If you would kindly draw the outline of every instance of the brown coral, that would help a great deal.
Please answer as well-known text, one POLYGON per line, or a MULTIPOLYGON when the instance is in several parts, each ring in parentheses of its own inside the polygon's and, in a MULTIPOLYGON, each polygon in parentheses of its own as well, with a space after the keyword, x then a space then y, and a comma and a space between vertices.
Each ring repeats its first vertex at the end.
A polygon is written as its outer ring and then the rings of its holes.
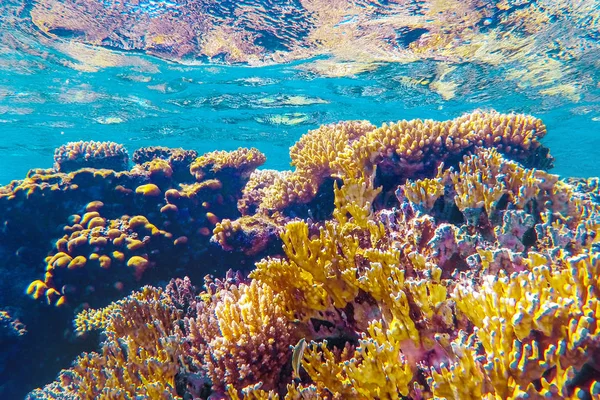
POLYGON ((274 293, 270 287, 253 280, 250 284, 242 284, 219 290, 209 298, 205 304, 199 304, 196 318, 187 318, 185 322, 187 335, 191 341, 196 359, 206 369, 213 383, 213 390, 224 392, 228 384, 239 390, 249 385, 260 383, 267 390, 277 388, 278 380, 276 376, 289 359, 289 346, 295 342, 292 326, 286 317, 280 305, 273 303, 274 293))
POLYGON ((54 156, 54 167, 57 171, 64 172, 68 172, 87 167, 98 169, 111 169, 116 171, 120 171, 128 169, 128 154, 126 150, 122 145, 112 142, 98 142, 92 141, 88 142, 80 141, 78 142, 70 142, 56 149, 54 156))
POLYGON ((230 173, 234 173, 244 178, 248 178, 254 170, 265 162, 266 158, 261 152, 254 148, 249 149, 245 148, 240 148, 234 151, 216 151, 204 154, 196 159, 190 166, 190 171, 196 178, 199 181, 212 178, 216 176, 224 176, 230 173))

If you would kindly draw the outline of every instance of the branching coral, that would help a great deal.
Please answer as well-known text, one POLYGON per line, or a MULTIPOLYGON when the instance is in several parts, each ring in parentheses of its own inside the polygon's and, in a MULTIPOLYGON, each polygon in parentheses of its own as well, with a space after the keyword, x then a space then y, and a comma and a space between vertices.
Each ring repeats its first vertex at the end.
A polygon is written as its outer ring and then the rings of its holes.
POLYGON ((62 371, 57 381, 43 389, 38 389, 29 396, 33 399, 50 399, 56 396, 99 399, 143 397, 161 399, 178 399, 175 387, 175 376, 183 366, 181 358, 184 354, 184 346, 174 327, 174 322, 177 318, 177 311, 160 289, 145 287, 141 290, 103 310, 88 310, 78 316, 77 325, 79 331, 102 328, 107 338, 102 345, 101 352, 84 354, 77 359, 71 369, 62 371))
POLYGON ((525 115, 477 111, 449 121, 441 122, 426 120, 401 121, 383 126, 368 133, 355 142, 341 157, 340 163, 354 166, 354 174, 360 173, 365 168, 371 168, 377 164, 384 174, 400 175, 406 177, 419 175, 451 157, 477 147, 493 147, 519 161, 525 160, 540 144, 538 140, 546 134, 546 129, 541 120, 525 115))
MULTIPOLYGON (((546 129, 541 120, 526 115, 477 111, 449 121, 415 120, 386 124, 377 128, 365 122, 350 122, 324 126, 305 135, 291 150, 292 164, 297 168, 293 173, 280 179, 274 179, 270 185, 261 190, 263 208, 271 210, 283 210, 295 204, 306 204, 315 197, 325 178, 360 178, 366 175, 374 176, 377 168, 378 181, 402 184, 407 178, 432 177, 442 162, 449 161, 451 165, 464 154, 477 148, 494 148, 518 161, 525 162, 540 148, 539 139, 545 135, 546 129)), ((438 182, 435 196, 439 196, 441 189, 438 182)))
POLYGON ((341 361, 336 361, 334 353, 326 349, 326 341, 321 348, 315 344, 310 351, 306 353, 303 362, 304 367, 313 381, 321 383, 329 392, 341 394, 345 398, 368 398, 389 399, 398 398, 399 394, 406 397, 409 392, 409 385, 413 377, 411 367, 408 362, 401 354, 401 341, 394 338, 394 333, 389 330, 383 330, 380 322, 372 322, 368 328, 368 334, 363 335, 352 355, 348 354, 348 347, 340 357, 341 361))
POLYGON ((582 255, 567 259, 569 267, 564 269, 556 266, 541 266, 509 276, 503 273, 498 277, 487 276, 478 289, 468 282, 459 283, 452 295, 459 309, 475 326, 473 339, 477 342, 466 346, 458 344, 452 348, 459 361, 441 368, 441 374, 432 369, 431 383, 434 395, 447 397, 460 386, 459 382, 452 383, 451 370, 468 368, 475 371, 483 388, 482 392, 499 398, 519 398, 526 395, 537 397, 570 398, 575 375, 599 348, 600 328, 597 319, 599 308, 599 256, 582 255), (479 345, 486 357, 479 357, 479 345))
POLYGON ((580 393, 595 390, 587 386, 570 383, 599 350, 595 318, 598 286, 595 252, 598 207, 586 196, 572 196, 572 189, 543 171, 530 170, 501 157, 497 150, 477 151, 460 163, 458 171, 438 169, 437 178, 408 182, 398 190, 400 206, 394 213, 372 213, 369 200, 349 208, 351 189, 356 183, 348 180, 342 190, 336 189, 336 208, 333 221, 327 221, 318 229, 301 222, 289 223, 282 237, 288 260, 272 259, 259 263, 251 276, 275 288, 276 299, 306 321, 312 337, 346 338, 346 352, 331 351, 327 342, 313 344, 304 356, 303 366, 323 396, 329 393, 355 398, 422 398, 426 393, 447 398, 513 398, 525 393, 539 397, 551 393, 567 397, 575 388, 580 393), (575 229, 586 230, 589 239, 576 245, 569 241, 546 246, 544 236, 532 237, 533 227, 548 226, 548 220, 575 239, 575 229), (485 193, 496 186, 501 192, 492 203, 477 199, 477 193, 485 193), (443 222, 453 207, 465 213, 454 225, 443 222), (331 318, 332 308, 345 312, 341 320, 331 318), (467 386, 461 379, 469 373, 478 378, 467 386), (478 209, 482 218, 471 219, 471 209, 478 209), (315 323, 329 325, 328 329, 317 328, 315 323), (393 375, 398 377, 397 386, 391 384, 393 375), (464 277, 457 271, 470 268, 464 277), (359 339, 352 340, 352 333, 359 333, 359 339))
POLYGON ((291 323, 286 317, 280 305, 273 302, 274 293, 270 287, 255 280, 248 284, 232 285, 227 289, 218 290, 197 307, 197 318, 185 318, 185 330, 192 346, 192 354, 197 363, 205 368, 213 384, 213 390, 224 390, 228 384, 239 390, 249 385, 261 383, 266 390, 277 388, 278 382, 277 374, 289 360, 289 347, 295 340, 291 323))
POLYGON ((216 151, 202 155, 192 162, 190 167, 190 171, 196 178, 199 181, 212 178, 216 176, 225 176, 234 172, 246 178, 259 166, 263 164, 266 159, 264 155, 256 149, 240 148, 232 152, 222 151, 216 151))
MULTIPOLYGON (((197 293, 189 280, 175 280, 168 287, 168 295, 152 298, 167 314, 157 314, 158 321, 170 320, 172 332, 163 327, 153 340, 161 346, 175 346, 177 357, 170 358, 166 382, 154 396, 168 394, 175 369, 190 384, 208 377, 213 395, 252 399, 299 398, 349 399, 504 398, 597 398, 600 391, 600 369, 596 360, 600 351, 600 327, 596 318, 600 311, 600 209, 593 182, 570 184, 549 173, 522 165, 540 146, 538 140, 546 131, 540 121, 531 117, 478 112, 448 122, 405 121, 375 129, 361 123, 339 124, 311 133, 331 139, 332 143, 312 144, 307 136, 294 150, 297 170, 287 175, 255 173, 240 205, 246 214, 241 221, 220 220, 209 210, 204 220, 215 224, 214 237, 225 248, 251 237, 253 224, 268 221, 279 229, 283 254, 260 260, 248 278, 230 273, 223 280, 207 277, 204 292, 197 293), (294 218, 266 207, 278 185, 296 184, 304 169, 331 188, 332 213, 324 220, 294 218), (366 127, 353 135, 348 134, 352 126, 366 127)), ((176 215, 209 187, 221 185, 220 167, 211 172, 211 162, 201 162, 195 172, 215 175, 211 179, 165 191, 164 215, 176 215)), ((75 322, 79 329, 103 328, 110 338, 117 334, 117 325, 125 303, 117 303, 100 311, 84 311, 75 322)), ((83 218, 91 231, 110 222, 99 215, 97 202, 83 218)), ((94 389, 96 358, 84 357, 92 372, 77 381, 79 386, 94 389)), ((77 270, 89 261, 59 256, 52 262, 77 270)), ((34 283, 31 294, 42 297, 45 289, 34 283)), ((125 388, 148 394, 146 386, 138 384, 125 388)), ((149 359, 166 360, 160 351, 149 359)), ((176 394, 200 392, 190 387, 176 394)))
POLYGON ((247 183, 244 188, 242 197, 238 202, 238 208, 242 215, 250 215, 256 213, 260 205, 263 203, 265 195, 265 190, 275 185, 279 181, 286 181, 291 172, 287 171, 281 171, 260 169, 262 170, 256 170, 251 174, 247 183))

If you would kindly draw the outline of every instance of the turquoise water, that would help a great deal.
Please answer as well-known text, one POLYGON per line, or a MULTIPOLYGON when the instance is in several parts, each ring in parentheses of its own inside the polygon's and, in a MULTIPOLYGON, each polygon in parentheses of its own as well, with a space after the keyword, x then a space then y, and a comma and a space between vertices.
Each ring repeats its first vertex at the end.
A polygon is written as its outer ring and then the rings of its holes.
POLYGON ((462 97, 447 101, 424 87, 404 86, 393 80, 395 75, 404 76, 428 70, 425 62, 408 66, 384 65, 375 71, 344 78, 331 78, 315 76, 301 70, 302 63, 269 67, 183 66, 145 57, 131 56, 145 61, 148 72, 130 67, 108 67, 95 72, 80 72, 47 63, 46 68, 35 71, 3 71, 0 83, 0 128, 2 132, 0 183, 23 178, 29 168, 51 168, 54 148, 70 141, 85 140, 109 140, 124 144, 131 151, 148 145, 182 146, 204 152, 219 149, 231 150, 241 146, 257 146, 267 157, 266 168, 289 169, 288 149, 302 134, 323 124, 350 119, 366 119, 377 125, 387 121, 418 118, 449 119, 478 108, 533 114, 543 119, 549 132, 544 141, 556 158, 554 172, 561 175, 586 177, 600 175, 600 168, 596 161, 600 153, 600 106, 597 100, 600 90, 596 89, 587 94, 585 99, 576 103, 558 98, 529 98, 510 83, 496 82, 494 86, 478 90, 469 89, 462 97))
POLYGON ((324 76, 312 68, 329 58, 325 56, 276 65, 256 67, 206 64, 185 65, 134 52, 112 51, 82 44, 74 45, 64 39, 36 41, 36 32, 14 29, 3 33, 4 39, 0 52, 0 130, 3 138, 0 147, 0 183, 23 178, 29 168, 51 168, 54 149, 67 142, 81 140, 109 140, 124 144, 131 154, 136 148, 149 145, 182 146, 201 152, 249 146, 257 147, 267 155, 266 168, 289 169, 288 148, 304 133, 326 123, 352 119, 366 119, 377 125, 387 121, 417 118, 449 119, 478 108, 532 114, 543 119, 549 132, 544 141, 556 158, 554 172, 561 175, 586 177, 600 175, 596 160, 600 153, 600 108, 599 69, 588 63, 567 65, 563 68, 571 81, 579 79, 576 94, 541 95, 544 86, 537 87, 504 78, 511 70, 510 65, 490 66, 462 63, 446 77, 457 84, 453 98, 446 100, 428 85, 436 78, 441 62, 434 60, 422 60, 407 64, 377 62, 367 70, 341 77, 324 76))

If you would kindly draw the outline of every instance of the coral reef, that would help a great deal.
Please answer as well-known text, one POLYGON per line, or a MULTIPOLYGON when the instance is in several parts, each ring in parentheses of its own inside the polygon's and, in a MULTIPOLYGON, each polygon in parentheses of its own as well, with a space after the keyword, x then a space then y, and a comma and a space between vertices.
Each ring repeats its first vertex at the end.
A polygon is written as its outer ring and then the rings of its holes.
POLYGON ((71 172, 86 167, 98 169, 111 169, 115 171, 120 171, 128 169, 128 154, 126 150, 122 145, 112 142, 88 142, 81 141, 77 142, 71 142, 56 149, 54 156, 54 168, 60 172, 71 172))
MULTIPOLYGON (((129 170, 117 171, 110 169, 103 152, 104 144, 81 143, 62 147, 60 153, 64 155, 60 170, 31 170, 25 179, 0 187, 0 268, 5 278, 0 286, 0 305, 14 311, 30 332, 14 342, 14 352, 6 352, 7 365, 0 379, 8 385, 0 384, 0 397, 11 398, 22 397, 27 388, 24 383, 10 376, 28 376, 27 383, 48 381, 55 375, 59 366, 66 367, 74 356, 90 346, 98 334, 80 335, 73 331, 71 320, 74 313, 89 308, 101 308, 146 284, 158 284, 176 276, 188 275, 199 281, 204 275, 227 269, 244 255, 228 257, 220 247, 211 243, 212 230, 222 219, 234 219, 240 216, 236 206, 248 177, 261 155, 255 151, 253 160, 237 159, 225 173, 198 180, 190 173, 190 165, 197 159, 195 151, 176 149, 141 149, 133 155, 137 163, 129 170), (208 269, 196 267, 204 260, 211 257, 217 260, 208 269), (79 157, 69 164, 68 147, 79 157), (23 360, 33 357, 38 359, 34 366, 28 365, 23 360), (46 343, 56 343, 49 350, 46 343)), ((229 153, 234 157, 244 151, 221 154, 221 158, 225 164, 229 153)), ((119 144, 114 154, 127 155, 119 144)), ((125 158, 118 157, 120 170, 125 158)), ((248 267, 255 261, 249 258, 248 267)))
MULTIPOLYGON (((142 277, 156 269, 141 262, 146 252, 150 262, 154 240, 168 240, 175 256, 192 238, 177 236, 173 219, 162 226, 155 217, 189 207, 204 190, 222 191, 226 184, 223 170, 234 164, 248 186, 229 203, 245 214, 236 221, 203 211, 203 221, 215 228, 212 242, 235 253, 257 255, 279 235, 281 251, 262 258, 248 276, 230 271, 223 278, 207 275, 201 291, 192 285, 196 278, 173 279, 164 290, 148 287, 101 309, 84 308, 74 320, 78 332, 101 330, 107 336, 99 352, 82 355, 52 383, 29 394, 31 399, 101 396, 101 384, 130 397, 266 399, 430 399, 598 398, 600 394, 600 323, 600 207, 596 180, 560 180, 558 176, 528 164, 541 147, 538 140, 546 131, 541 121, 531 117, 477 112, 448 122, 404 121, 374 129, 363 121, 329 125, 311 133, 341 142, 312 144, 307 136, 293 149, 296 171, 287 174, 250 172, 237 163, 244 158, 253 167, 257 157, 250 151, 232 152, 228 161, 218 152, 197 160, 190 170, 199 182, 180 184, 177 190, 154 182, 165 202, 157 212, 118 220, 106 215, 107 204, 89 203, 87 213, 74 216, 47 263, 65 274, 102 268, 101 256, 107 256, 113 269, 114 240, 123 239, 123 262, 141 263, 142 277), (299 179, 310 171, 318 185, 311 182, 313 201, 331 200, 331 212, 322 217, 292 215, 301 209, 294 203, 279 211, 263 206, 277 182, 299 179), (135 243, 130 230, 144 229, 149 242, 135 243), (97 257, 86 257, 92 239, 105 243, 95 245, 97 257), (114 224, 119 227, 92 234, 114 224)), ((47 298, 56 285, 45 290, 40 279, 30 286, 31 295, 47 298)), ((144 204, 153 204, 155 197, 134 191, 129 194, 144 204)), ((136 280, 136 267, 127 272, 136 280)))
POLYGON ((410 178, 431 176, 443 161, 447 167, 455 166, 463 155, 477 148, 494 148, 513 159, 534 167, 551 167, 551 158, 538 141, 546 134, 546 129, 541 120, 526 115, 477 111, 449 121, 415 120, 384 124, 378 129, 364 121, 353 121, 323 126, 306 134, 291 148, 290 155, 295 169, 292 173, 275 175, 257 175, 256 180, 246 193, 241 204, 245 210, 251 204, 261 212, 280 211, 286 214, 307 215, 309 210, 314 213, 311 201, 323 194, 323 189, 330 190, 328 179, 356 178, 367 174, 375 177, 377 185, 383 186, 384 194, 410 178))

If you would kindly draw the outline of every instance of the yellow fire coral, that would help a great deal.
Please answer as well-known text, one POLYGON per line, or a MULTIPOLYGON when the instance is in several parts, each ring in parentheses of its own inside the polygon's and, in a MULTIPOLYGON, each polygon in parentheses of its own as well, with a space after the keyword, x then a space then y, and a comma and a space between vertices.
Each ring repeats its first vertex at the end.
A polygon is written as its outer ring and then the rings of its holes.
POLYGON ((411 367, 401 352, 401 342, 393 337, 393 333, 383 329, 380 322, 372 322, 368 328, 368 334, 364 334, 358 342, 358 347, 351 353, 349 346, 338 356, 327 348, 327 341, 320 344, 313 344, 305 354, 302 364, 310 377, 324 388, 345 398, 376 399, 398 399, 400 394, 406 397, 409 393, 409 385, 413 378, 411 367))
POLYGON ((398 184, 408 178, 430 174, 446 159, 476 148, 495 148, 519 161, 525 161, 536 152, 540 145, 539 139, 546 135, 546 129, 541 120, 520 114, 502 114, 494 112, 477 111, 449 121, 415 120, 386 124, 377 128, 365 122, 349 122, 323 126, 303 136, 291 150, 292 163, 297 169, 283 179, 277 180, 263 190, 263 208, 279 211, 295 203, 307 203, 313 199, 325 178, 356 178, 375 175, 375 168, 379 168, 383 176, 395 176, 398 184))
POLYGON ((45 388, 34 391, 34 395, 44 398, 55 396, 75 396, 79 398, 91 398, 104 399, 142 396, 146 398, 165 399, 178 399, 175 387, 175 376, 182 367, 180 359, 184 353, 184 346, 173 325, 178 316, 177 311, 160 289, 145 287, 142 290, 112 305, 107 310, 87 311, 77 317, 77 327, 79 331, 102 328, 107 336, 100 353, 87 353, 78 358, 71 369, 62 371, 56 383, 45 388))
POLYGON ((450 175, 456 191, 456 205, 462 210, 469 208, 484 208, 488 215, 492 214, 503 195, 508 195, 508 201, 515 205, 518 209, 524 209, 527 204, 538 195, 541 189, 551 187, 557 180, 543 171, 527 170, 515 163, 504 160, 498 152, 493 149, 489 150, 479 150, 473 155, 465 157, 459 165, 460 171, 450 175))
POLYGON ((206 307, 199 308, 197 318, 186 318, 186 328, 199 364, 206 368, 215 389, 224 390, 227 384, 238 390, 250 385, 261 383, 266 390, 275 388, 277 380, 276 374, 289 359, 289 346, 297 340, 292 332, 292 327, 280 304, 273 301, 275 294, 269 286, 254 280, 249 284, 240 284, 239 287, 233 286, 226 290, 220 290, 207 300, 206 307))
MULTIPOLYGON (((518 398, 526 393, 530 395, 543 396, 551 395, 555 398, 571 398, 567 383, 599 347, 600 327, 597 317, 600 311, 600 260, 598 256, 582 255, 568 259, 568 267, 552 266, 540 266, 528 271, 508 276, 502 273, 497 277, 487 276, 479 289, 467 283, 459 284, 452 295, 459 309, 476 327, 474 335, 485 351, 485 359, 476 363, 478 368, 485 372, 486 384, 483 391, 501 398, 518 398), (532 383, 538 381, 542 385, 536 388, 532 383)), ((447 379, 434 374, 433 382, 447 379)))
POLYGON ((408 200, 415 204, 419 205, 425 209, 430 211, 433 207, 438 198, 444 194, 444 178, 441 173, 444 164, 440 164, 437 176, 433 178, 426 178, 415 181, 407 181, 407 182, 404 188, 405 194, 408 200))

